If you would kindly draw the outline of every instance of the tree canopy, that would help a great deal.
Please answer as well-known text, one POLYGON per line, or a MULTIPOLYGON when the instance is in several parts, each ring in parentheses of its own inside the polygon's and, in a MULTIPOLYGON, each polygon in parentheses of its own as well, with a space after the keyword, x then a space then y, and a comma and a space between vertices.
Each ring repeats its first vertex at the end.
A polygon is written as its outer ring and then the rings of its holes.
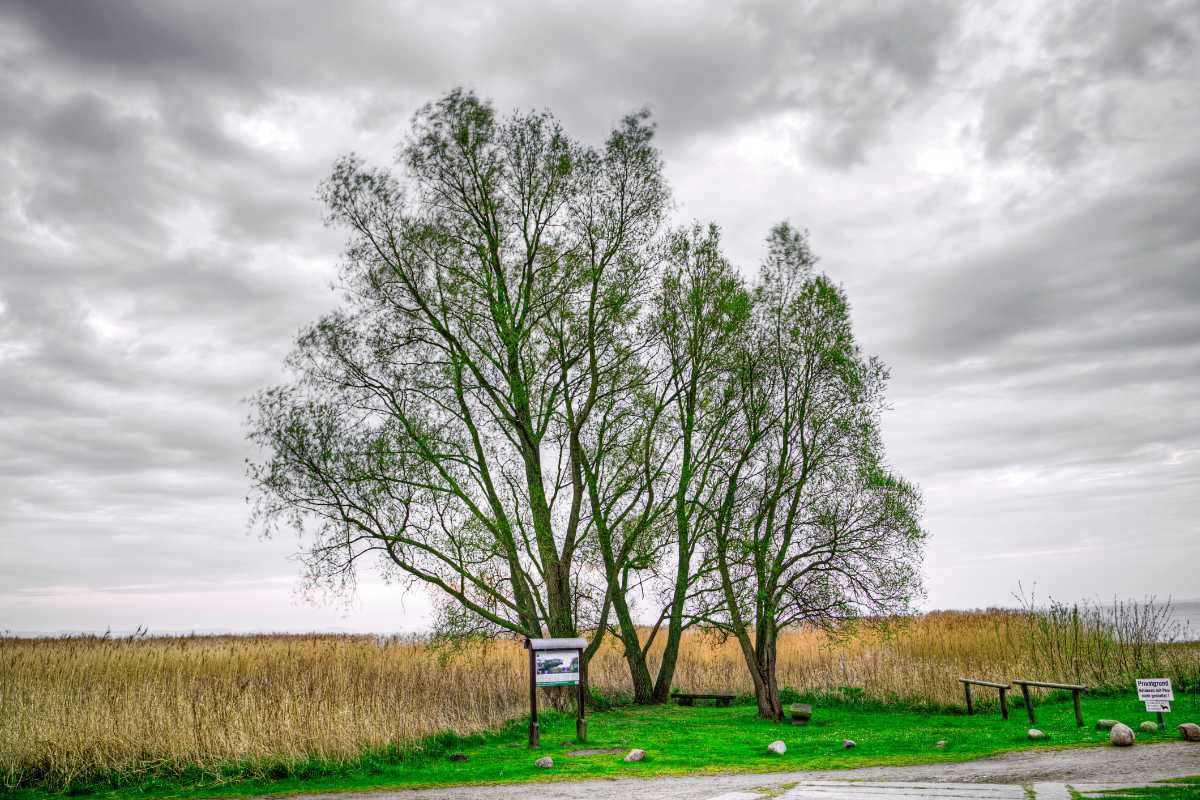
POLYGON ((302 331, 287 362, 290 380, 256 395, 249 436, 265 456, 249 468, 257 493, 256 522, 269 531, 286 524, 302 532, 307 576, 314 584, 346 589, 365 557, 396 579, 427 586, 438 599, 443 631, 563 636, 592 633, 588 657, 609 630, 622 642, 638 702, 663 701, 670 688, 681 635, 689 625, 714 625, 737 636, 765 687, 772 683, 773 632, 789 624, 899 609, 920 581, 917 491, 887 470, 877 427, 886 371, 854 344, 844 293, 828 278, 815 274, 806 238, 784 224, 772 230, 761 276, 750 286, 724 255, 717 226, 665 227, 671 201, 648 112, 626 115, 598 147, 572 140, 549 112, 501 115, 472 93, 456 90, 417 112, 393 173, 349 156, 338 161, 320 190, 330 223, 350 233, 340 277, 345 305, 302 331), (659 635, 665 643, 656 677, 650 674, 648 652, 659 635))

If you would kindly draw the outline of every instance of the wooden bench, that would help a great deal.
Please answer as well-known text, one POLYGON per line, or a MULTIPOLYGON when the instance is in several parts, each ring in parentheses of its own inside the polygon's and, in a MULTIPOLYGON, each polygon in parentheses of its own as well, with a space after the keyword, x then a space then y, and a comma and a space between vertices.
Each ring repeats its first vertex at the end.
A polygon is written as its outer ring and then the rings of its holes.
POLYGON ((716 705, 725 707, 730 705, 734 698, 734 694, 716 694, 694 693, 672 692, 671 696, 682 706, 693 706, 696 700, 714 700, 716 705))
POLYGON ((973 705, 971 691, 971 685, 988 687, 998 689, 999 695, 1001 715, 1004 720, 1008 719, 1007 695, 1010 685, 977 679, 969 678, 958 678, 963 685, 965 695, 966 705, 968 715, 973 715, 973 705))
POLYGON ((1024 680, 1014 680, 1013 684, 1020 685, 1030 724, 1036 724, 1035 714, 1029 687, 1034 686, 1036 687, 1072 691, 1074 710, 1077 726, 1083 727, 1084 723, 1080 700, 1080 693, 1089 690, 1085 685, 1065 684, 1024 680))

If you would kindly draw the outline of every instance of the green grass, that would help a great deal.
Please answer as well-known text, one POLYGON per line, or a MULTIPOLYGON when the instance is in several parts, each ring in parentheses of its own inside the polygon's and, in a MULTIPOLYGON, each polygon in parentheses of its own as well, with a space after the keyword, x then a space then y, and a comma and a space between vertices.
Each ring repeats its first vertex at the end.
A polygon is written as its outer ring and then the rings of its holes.
MULTIPOLYGON (((526 724, 519 720, 492 734, 464 738, 447 735, 436 737, 417 750, 373 753, 347 764, 314 761, 264 768, 264 764, 228 765, 220 778, 195 772, 157 775, 138 785, 100 781, 66 788, 68 795, 102 798, 218 797, 387 788, 726 772, 753 772, 838 769, 883 764, 897 765, 965 760, 1017 749, 1095 745, 1107 742, 1107 732, 1093 729, 1095 719, 1111 716, 1134 726, 1148 717, 1133 695, 1085 697, 1084 710, 1088 726, 1076 728, 1070 700, 1052 699, 1037 706, 1038 727, 1050 736, 1039 744, 1026 739, 1028 724, 1023 708, 1013 708, 1006 723, 993 708, 969 717, 961 713, 916 710, 855 703, 816 703, 813 721, 808 726, 777 725, 757 718, 752 704, 727 707, 623 707, 589 715, 588 748, 643 748, 648 754, 641 763, 625 763, 620 754, 569 758, 565 753, 575 748, 573 715, 543 714, 541 747, 531 751, 526 745, 526 724), (789 749, 783 757, 768 754, 766 744, 781 738, 789 749), (538 769, 532 762, 543 754, 554 757, 552 770, 538 769), (452 751, 466 754, 466 762, 449 761, 452 751), (857 748, 843 749, 842 740, 855 739, 857 748), (934 747, 941 738, 948 743, 943 751, 934 747)), ((62 791, 28 788, 0 796, 22 800, 62 796, 62 791)), ((1155 734, 1138 734, 1138 744, 1178 739, 1171 716, 1165 730, 1155 734)))
POLYGON ((1102 798, 1106 800, 1117 800, 1121 798, 1127 798, 1141 800, 1200 800, 1200 776, 1195 776, 1167 781, 1154 786, 1084 794, 1075 793, 1076 798, 1102 798))

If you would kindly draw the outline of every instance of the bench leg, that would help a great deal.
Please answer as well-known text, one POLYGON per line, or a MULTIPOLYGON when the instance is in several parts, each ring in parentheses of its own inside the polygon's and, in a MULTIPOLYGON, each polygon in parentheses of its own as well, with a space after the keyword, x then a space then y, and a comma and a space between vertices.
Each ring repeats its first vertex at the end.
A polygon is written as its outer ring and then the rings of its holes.
POLYGON ((1084 726, 1084 721, 1081 709, 1080 694, 1079 690, 1072 690, 1074 710, 1077 726, 1082 727, 1084 726))
POLYGON ((999 690, 1001 713, 1003 720, 1008 720, 1007 693, 1007 689, 1002 687, 999 690))
POLYGON ((1036 719, 1032 701, 1029 688, 1027 684, 1021 684, 1022 693, 1028 716, 1029 722, 1031 726, 1036 724, 1036 719))
POLYGON ((970 684, 964 682, 963 684, 965 696, 965 700, 967 712, 968 715, 973 715, 973 707, 970 684))

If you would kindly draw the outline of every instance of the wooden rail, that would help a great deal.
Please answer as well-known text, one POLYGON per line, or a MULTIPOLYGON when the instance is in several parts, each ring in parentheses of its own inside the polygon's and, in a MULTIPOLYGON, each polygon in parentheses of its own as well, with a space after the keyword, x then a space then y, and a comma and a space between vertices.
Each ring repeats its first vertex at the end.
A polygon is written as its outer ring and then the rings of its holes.
POLYGON ((1087 686, 1083 685, 1023 680, 1014 680, 1013 683, 1021 687, 1030 725, 1036 724, 1035 713, 1029 689, 1030 686, 1045 688, 1071 691, 1072 695, 1074 710, 1077 726, 1083 727, 1084 723, 1081 707, 1080 693, 1088 690, 1087 686))
POLYGON ((1008 684, 1003 684, 979 679, 959 678, 963 685, 968 715, 973 715, 973 705, 971 691, 971 685, 988 687, 998 689, 999 695, 1002 718, 1008 720, 1007 692, 1010 687, 1008 684))

